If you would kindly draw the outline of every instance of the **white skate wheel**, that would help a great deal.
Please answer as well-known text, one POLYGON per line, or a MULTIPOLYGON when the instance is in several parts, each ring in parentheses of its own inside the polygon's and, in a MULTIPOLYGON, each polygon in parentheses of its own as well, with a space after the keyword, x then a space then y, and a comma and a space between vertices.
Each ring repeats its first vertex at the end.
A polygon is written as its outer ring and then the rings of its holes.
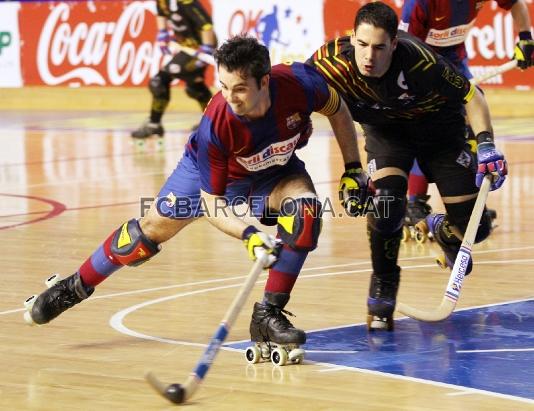
POLYGON ((30 311, 26 311, 25 313, 24 311, 24 319, 27 324, 33 326, 37 324, 33 321, 33 320, 31 316, 30 311))
POLYGON ((411 236, 410 230, 407 226, 403 226, 401 242, 406 242, 410 240, 411 236))
POLYGON ((45 285, 49 288, 53 287, 61 278, 59 274, 54 274, 48 278, 45 282, 45 285))
POLYGON ((301 363, 304 358, 305 354, 305 352, 303 349, 297 348, 290 351, 288 357, 289 360, 294 363, 301 363))
POLYGON ((284 348, 278 347, 272 351, 271 355, 271 359, 272 363, 279 366, 283 366, 287 363, 288 357, 288 355, 284 348))
POLYGON ((24 305, 25 309, 28 311, 30 311, 34 304, 37 297, 37 295, 32 295, 32 296, 25 300, 24 305))
POLYGON ((427 235, 424 233, 418 230, 415 230, 415 239, 418 244, 422 244, 426 242, 427 238, 427 235))
POLYGON ((260 349, 256 346, 251 346, 246 349, 245 355, 248 363, 251 364, 255 364, 259 362, 261 358, 261 353, 260 349))
POLYGON ((445 255, 441 255, 437 257, 436 258, 436 262, 440 268, 445 269, 447 269, 448 268, 445 255))

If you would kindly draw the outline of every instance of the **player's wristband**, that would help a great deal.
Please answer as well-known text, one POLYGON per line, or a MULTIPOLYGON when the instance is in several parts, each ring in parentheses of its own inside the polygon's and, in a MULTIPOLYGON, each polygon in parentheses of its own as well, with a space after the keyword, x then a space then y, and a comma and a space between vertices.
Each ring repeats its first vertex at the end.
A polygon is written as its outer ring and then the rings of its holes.
POLYGON ((484 131, 477 134, 476 139, 478 144, 489 142, 493 143, 494 141, 493 137, 491 133, 487 131, 484 131))
POLYGON ((258 232, 259 231, 255 226, 251 225, 249 225, 243 232, 241 236, 241 239, 244 241, 248 240, 253 234, 258 232))
POLYGON ((532 40, 532 36, 530 31, 522 31, 520 32, 519 33, 519 39, 522 40, 532 40))
POLYGON ((361 162, 357 161, 353 162, 347 163, 345 165, 345 171, 352 169, 363 169, 362 164, 361 162))

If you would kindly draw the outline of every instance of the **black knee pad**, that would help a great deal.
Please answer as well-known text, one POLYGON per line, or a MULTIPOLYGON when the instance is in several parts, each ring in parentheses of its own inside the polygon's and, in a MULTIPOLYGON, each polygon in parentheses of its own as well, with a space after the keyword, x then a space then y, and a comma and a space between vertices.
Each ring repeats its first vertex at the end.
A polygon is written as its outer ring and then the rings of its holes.
POLYGON ((170 100, 170 88, 171 78, 168 73, 160 72, 150 79, 149 84, 149 89, 152 94, 154 98, 159 99, 166 100, 170 100))
POLYGON ((212 96, 211 92, 204 82, 187 82, 186 85, 185 91, 188 96, 198 101, 202 106, 208 103, 212 96))
POLYGON ((374 210, 369 209, 367 213, 367 219, 370 229, 374 230, 386 237, 395 234, 402 228, 406 207, 406 196, 405 191, 394 189, 381 188, 376 190, 373 200, 374 210))
POLYGON ((145 236, 141 229, 139 222, 135 219, 131 219, 120 227, 116 231, 111 243, 110 250, 114 258, 123 265, 136 266, 145 262, 160 251, 161 247, 145 236))
POLYGON ((310 251, 316 248, 322 225, 322 207, 320 201, 316 198, 299 198, 284 201, 280 215, 277 219, 278 233, 283 242, 293 249, 301 251, 310 251))
MULTIPOLYGON (((459 232, 463 235, 467 227, 476 199, 473 199, 465 202, 454 204, 446 204, 447 216, 449 224, 457 228, 459 232)), ((485 208, 485 210, 482 215, 477 232, 475 240, 475 243, 481 242, 490 235, 492 226, 492 221, 485 208)))

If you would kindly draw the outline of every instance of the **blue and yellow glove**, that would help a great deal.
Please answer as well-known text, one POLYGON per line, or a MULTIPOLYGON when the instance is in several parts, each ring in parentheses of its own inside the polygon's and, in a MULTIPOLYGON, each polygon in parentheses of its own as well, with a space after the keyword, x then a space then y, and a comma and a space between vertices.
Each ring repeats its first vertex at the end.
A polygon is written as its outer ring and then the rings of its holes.
POLYGON ((278 255, 280 244, 280 242, 273 236, 260 231, 255 226, 249 225, 244 231, 242 235, 242 239, 248 252, 250 259, 254 261, 259 257, 260 253, 267 253, 267 261, 264 268, 269 268, 276 262, 278 255))

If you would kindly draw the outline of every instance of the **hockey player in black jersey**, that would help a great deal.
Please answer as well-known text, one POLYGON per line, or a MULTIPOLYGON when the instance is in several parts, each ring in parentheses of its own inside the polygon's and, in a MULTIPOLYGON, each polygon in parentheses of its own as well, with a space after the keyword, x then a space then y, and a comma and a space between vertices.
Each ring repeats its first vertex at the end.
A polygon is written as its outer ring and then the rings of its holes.
MULTIPOLYGON (((502 153, 495 147, 490 116, 483 94, 447 61, 416 38, 403 32, 397 33, 398 19, 393 9, 381 2, 372 2, 363 6, 356 14, 353 33, 326 43, 307 61, 316 68, 346 101, 354 120, 360 123, 365 133, 368 170, 375 188, 374 200, 376 204, 387 201, 389 207, 377 206, 377 210, 386 209, 387 213, 367 214, 367 221, 373 269, 367 303, 369 329, 393 329, 393 315, 400 278, 400 268, 397 263, 406 205, 407 177, 415 158, 431 182, 436 183, 446 209, 446 214, 431 214, 426 221, 429 230, 443 250, 448 266, 452 268, 484 175, 493 175, 492 189, 498 189, 503 183, 508 170, 502 153), (463 106, 478 140, 477 157, 473 156, 464 138, 465 126, 463 106)), ((344 183, 340 188, 340 196, 345 207, 354 209, 354 198, 365 201, 366 179, 362 164, 348 164, 344 183)), ((491 220, 485 212, 478 230, 476 242, 481 241, 490 234, 491 220)))

